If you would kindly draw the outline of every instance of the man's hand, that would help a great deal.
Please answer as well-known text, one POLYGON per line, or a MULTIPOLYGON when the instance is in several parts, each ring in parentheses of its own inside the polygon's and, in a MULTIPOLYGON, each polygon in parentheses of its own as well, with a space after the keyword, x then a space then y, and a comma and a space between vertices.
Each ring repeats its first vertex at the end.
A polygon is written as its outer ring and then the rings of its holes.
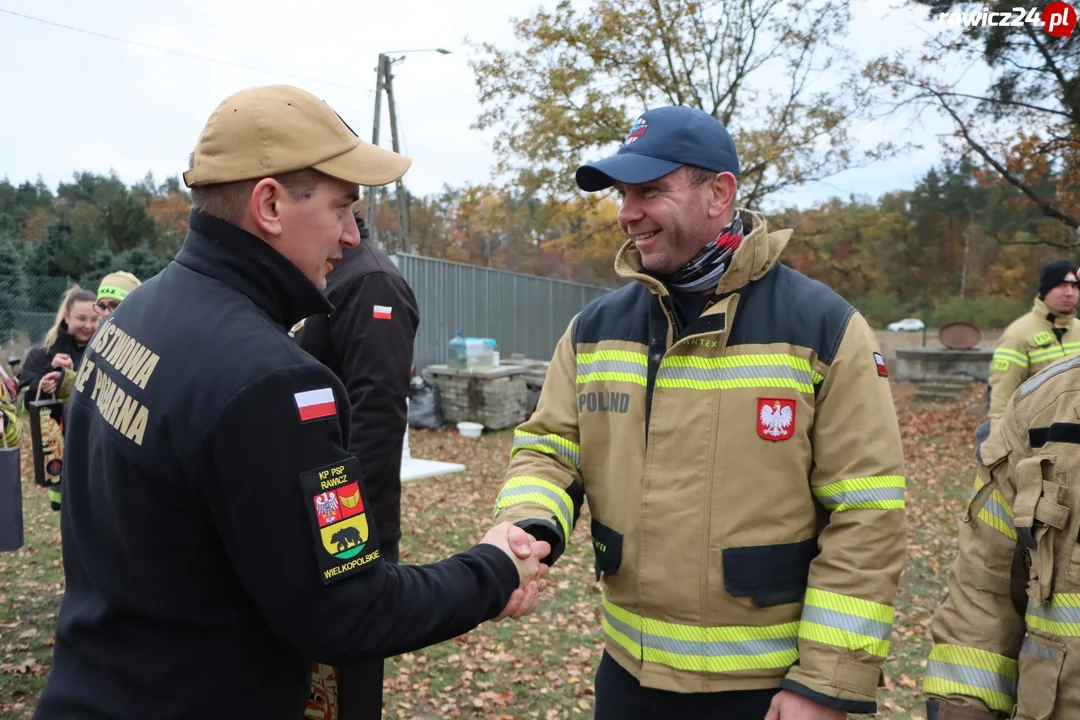
POLYGON ((62 375, 62 371, 59 370, 50 372, 43 376, 40 382, 40 388, 42 392, 50 393, 54 393, 57 387, 59 381, 62 375))
POLYGON ((73 369, 73 362, 69 354, 63 353, 57 353, 52 360, 52 366, 59 368, 73 369))
POLYGON ((773 699, 768 712, 764 720, 845 720, 847 713, 841 710, 825 706, 814 702, 798 694, 782 689, 773 699))
POLYGON ((536 540, 524 530, 508 523, 501 523, 488 531, 481 542, 499 547, 513 560, 518 568, 521 586, 515 591, 503 612, 493 620, 497 622, 508 617, 518 619, 532 612, 538 604, 540 592, 545 588, 549 567, 539 562, 549 554, 551 549, 548 542, 536 540))

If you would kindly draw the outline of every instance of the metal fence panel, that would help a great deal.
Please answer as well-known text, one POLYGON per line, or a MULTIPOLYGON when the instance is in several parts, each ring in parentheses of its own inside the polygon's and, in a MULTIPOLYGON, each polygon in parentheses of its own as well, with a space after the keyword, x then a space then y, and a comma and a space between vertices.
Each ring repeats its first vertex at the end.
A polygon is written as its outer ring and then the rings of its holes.
POLYGON ((414 364, 419 372, 429 365, 446 363, 448 344, 459 328, 466 337, 489 337, 497 340, 500 356, 505 359, 516 353, 539 359, 550 359, 557 343, 572 318, 592 300, 608 292, 608 288, 545 278, 406 254, 396 254, 391 257, 417 296, 420 316, 420 325, 414 349, 414 364))
POLYGON ((0 343, 12 338, 22 338, 34 342, 38 342, 52 325, 59 305, 64 294, 73 283, 68 278, 5 273, 0 267, 0 343))
MULTIPOLYGON (((448 342, 459 328, 465 336, 495 338, 502 358, 507 358, 516 353, 539 359, 549 359, 571 319, 592 300, 608 292, 608 288, 545 278, 406 254, 391 256, 417 296, 420 314, 420 326, 414 349, 414 364, 419 371, 430 364, 446 363, 448 342)), ((0 267, 0 343, 10 338, 23 338, 32 343, 40 340, 51 325, 61 298, 73 282, 66 278, 6 274, 0 267)))

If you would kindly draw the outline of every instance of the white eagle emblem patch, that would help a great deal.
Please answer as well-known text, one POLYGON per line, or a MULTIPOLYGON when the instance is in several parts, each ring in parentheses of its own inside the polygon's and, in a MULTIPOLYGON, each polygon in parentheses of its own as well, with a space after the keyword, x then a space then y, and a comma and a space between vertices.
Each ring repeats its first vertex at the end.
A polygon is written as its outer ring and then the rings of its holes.
POLYGON ((794 399, 758 398, 757 427, 759 436, 766 440, 775 441, 790 439, 794 434, 796 407, 796 403, 794 399))

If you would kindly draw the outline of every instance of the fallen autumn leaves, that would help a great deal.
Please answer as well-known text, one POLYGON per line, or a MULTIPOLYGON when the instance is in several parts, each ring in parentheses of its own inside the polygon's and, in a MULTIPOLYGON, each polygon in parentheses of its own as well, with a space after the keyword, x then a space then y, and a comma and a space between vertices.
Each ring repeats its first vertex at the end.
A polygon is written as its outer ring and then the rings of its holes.
MULTIPOLYGON (((431 648, 390 659, 386 664, 384 717, 393 720, 452 718, 494 720, 590 718, 593 704, 592 682, 602 647, 599 588, 595 582, 586 509, 566 553, 553 571, 547 600, 536 614, 520 622, 490 623, 469 634, 431 648)), ((933 407, 911 406, 913 388, 898 386, 894 391, 901 422, 908 476, 909 559, 897 598, 891 654, 885 669, 886 685, 879 694, 880 718, 913 720, 925 717, 918 688, 930 644, 927 622, 945 594, 945 576, 955 553, 957 522, 972 481, 973 432, 979 421, 984 399, 981 388, 973 388, 962 403, 933 407)), ((43 492, 28 481, 24 486, 27 545, 17 553, 0 554, 0 718, 29 718, 51 663, 52 636, 62 587, 57 515, 49 511, 43 492)), ((466 473, 407 483, 403 489, 404 534, 401 561, 413 564, 432 562, 473 545, 490 525, 493 502, 502 480, 511 440, 510 432, 490 433, 475 441, 448 432, 412 431, 410 443, 413 456, 465 463, 466 473)), ((28 449, 23 451, 24 478, 31 478, 28 449)))

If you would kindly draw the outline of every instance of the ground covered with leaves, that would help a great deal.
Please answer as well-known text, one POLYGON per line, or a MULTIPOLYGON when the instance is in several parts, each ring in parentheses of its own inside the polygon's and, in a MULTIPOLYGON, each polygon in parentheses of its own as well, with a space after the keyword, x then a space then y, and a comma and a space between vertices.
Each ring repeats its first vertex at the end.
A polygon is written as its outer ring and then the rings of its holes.
MULTIPOLYGON (((461 638, 387 661, 384 717, 396 720, 455 718, 491 720, 590 718, 593 704, 592 680, 601 654, 600 596, 593 572, 586 510, 568 549, 551 575, 552 591, 537 613, 523 621, 489 624, 461 638)), ((962 403, 925 407, 912 403, 914 387, 897 387, 894 393, 902 427, 908 474, 909 559, 897 598, 895 627, 878 717, 911 720, 925 717, 918 687, 930 645, 928 621, 945 594, 945 577, 954 556, 958 519, 972 482, 973 433, 984 405, 982 390, 974 387, 962 403)), ((0 718, 30 718, 51 663, 54 627, 62 589, 58 516, 50 511, 43 492, 28 481, 24 484, 25 547, 15 553, 0 553, 0 718)), ((465 463, 466 473, 406 483, 401 503, 405 513, 401 561, 414 564, 434 561, 471 546, 486 531, 508 456, 510 432, 488 433, 478 440, 461 439, 454 431, 412 431, 410 442, 413 456, 465 463)), ((23 448, 23 477, 32 478, 29 449, 23 448)))

